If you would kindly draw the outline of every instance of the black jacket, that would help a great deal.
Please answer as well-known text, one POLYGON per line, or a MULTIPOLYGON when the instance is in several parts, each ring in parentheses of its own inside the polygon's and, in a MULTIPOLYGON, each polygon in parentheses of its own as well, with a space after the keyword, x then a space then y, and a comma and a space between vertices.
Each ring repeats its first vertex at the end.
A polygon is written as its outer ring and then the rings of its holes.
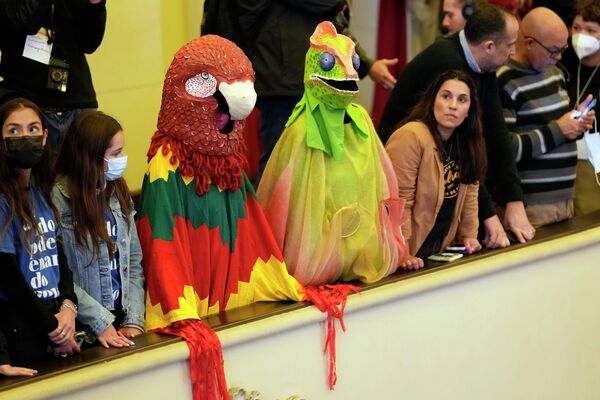
MULTIPOLYGON (((58 325, 58 321, 54 315, 53 311, 49 311, 48 305, 38 298, 24 278, 19 268, 16 255, 0 252, 0 287, 8 298, 8 306, 15 309, 24 319, 31 321, 31 325, 38 329, 39 333, 46 334, 52 332, 58 325)), ((66 299, 78 304, 73 285, 73 277, 61 244, 57 242, 60 276, 58 287, 61 296, 56 301, 59 305, 66 299)), ((0 364, 6 364, 10 363, 9 351, 5 336, 0 331, 0 364)))
POLYGON ((11 91, 17 96, 26 97, 43 107, 64 108, 97 108, 97 101, 88 64, 84 54, 95 52, 103 38, 106 20, 106 9, 104 1, 97 5, 91 5, 87 1, 73 0, 0 0, 0 50, 2 54, 0 65, 0 75, 5 80, 0 83, 0 90, 11 91), (22 56, 27 35, 37 33, 41 27, 54 30, 54 42, 52 52, 52 58, 64 60, 69 64, 67 88, 66 92, 47 88, 49 66, 22 56))
MULTIPOLYGON (((37 297, 28 283, 24 278, 19 268, 16 255, 7 253, 0 252, 0 283, 0 287, 5 293, 11 304, 22 312, 23 318, 29 318, 33 321, 35 321, 41 332, 46 333, 52 332, 57 327, 58 322, 53 314, 47 314, 44 307, 39 305, 42 301, 37 297)), ((72 270, 68 266, 68 262, 63 250, 62 246, 59 241, 57 245, 59 263, 60 279, 58 287, 61 296, 57 299, 60 304, 66 299, 78 304, 74 289, 72 270)))
POLYGON ((318 24, 327 20, 333 22, 339 32, 352 38, 356 44, 356 51, 362 61, 358 72, 361 78, 367 74, 373 62, 366 54, 348 29, 350 14, 350 0, 206 0, 202 34, 217 34, 233 41, 242 48, 252 62, 256 75, 255 88, 259 97, 283 96, 300 98, 304 92, 303 75, 306 54, 309 48, 309 39, 318 24), (348 4, 347 8, 342 11, 344 4, 348 4))

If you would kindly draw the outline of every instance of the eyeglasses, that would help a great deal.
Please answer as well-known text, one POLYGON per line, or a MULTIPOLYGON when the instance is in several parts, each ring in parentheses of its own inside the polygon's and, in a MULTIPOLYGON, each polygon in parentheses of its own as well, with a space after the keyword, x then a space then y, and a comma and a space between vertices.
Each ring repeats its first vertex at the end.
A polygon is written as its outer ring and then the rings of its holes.
POLYGON ((536 43, 546 50, 549 53, 550 57, 555 58, 560 55, 567 49, 569 45, 567 43, 561 48, 557 50, 553 50, 547 47, 539 41, 539 40, 532 36, 524 36, 525 39, 531 39, 536 43))

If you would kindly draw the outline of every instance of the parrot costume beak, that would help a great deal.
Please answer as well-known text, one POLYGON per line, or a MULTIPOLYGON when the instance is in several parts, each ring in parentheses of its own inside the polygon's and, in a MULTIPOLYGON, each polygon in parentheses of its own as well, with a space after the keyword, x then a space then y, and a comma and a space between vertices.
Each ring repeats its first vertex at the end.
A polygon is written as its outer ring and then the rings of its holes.
POLYGON ((233 121, 238 120, 244 120, 252 111, 256 102, 257 96, 252 82, 248 80, 243 82, 235 82, 230 84, 225 82, 219 84, 218 90, 214 95, 218 102, 218 106, 216 118, 217 120, 217 127, 221 133, 230 133, 233 127, 233 121))

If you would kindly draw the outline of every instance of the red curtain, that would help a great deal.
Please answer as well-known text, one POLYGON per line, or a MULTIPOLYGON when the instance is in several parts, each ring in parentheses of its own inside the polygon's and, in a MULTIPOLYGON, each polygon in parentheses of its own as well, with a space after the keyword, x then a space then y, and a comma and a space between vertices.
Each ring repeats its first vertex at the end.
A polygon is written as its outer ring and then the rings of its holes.
MULTIPOLYGON (((406 41, 407 37, 406 26, 406 0, 380 0, 377 36, 377 52, 376 59, 387 58, 391 59, 398 58, 400 62, 390 69, 392 74, 396 77, 406 64, 407 60, 407 46, 406 41)), ((391 93, 379 85, 376 85, 372 110, 372 115, 375 126, 378 126, 384 108, 390 94, 391 93)))
POLYGON ((262 154, 262 144, 259 137, 259 124, 260 112, 256 106, 250 115, 246 120, 246 123, 243 134, 246 145, 247 151, 248 166, 246 169, 247 176, 252 180, 258 172, 260 158, 262 154))

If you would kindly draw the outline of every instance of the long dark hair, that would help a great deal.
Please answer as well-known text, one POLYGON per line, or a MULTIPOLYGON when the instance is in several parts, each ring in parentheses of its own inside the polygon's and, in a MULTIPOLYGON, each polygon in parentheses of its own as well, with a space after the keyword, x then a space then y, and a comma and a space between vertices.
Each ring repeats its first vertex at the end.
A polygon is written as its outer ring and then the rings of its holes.
POLYGON ((104 174, 104 155, 113 138, 122 128, 118 121, 101 111, 82 111, 73 121, 64 137, 56 162, 56 171, 59 176, 63 176, 67 179, 76 243, 83 247, 88 247, 87 237, 90 237, 95 256, 99 253, 100 239, 104 240, 108 247, 109 254, 113 253, 113 245, 106 227, 105 213, 108 209, 108 202, 112 192, 116 195, 122 212, 125 216, 130 229, 129 217, 132 211, 131 195, 125 181, 122 177, 113 181, 105 181, 104 174), (106 185, 104 196, 98 195, 98 189, 102 189, 106 185))
POLYGON ((434 114, 434 104, 438 93, 442 85, 449 80, 455 80, 463 82, 467 85, 470 91, 470 107, 467 117, 455 130, 453 134, 458 145, 458 163, 462 183, 468 184, 483 180, 486 172, 487 162, 485 143, 482 131, 481 114, 477 91, 474 81, 468 74, 460 70, 452 70, 443 73, 433 80, 421 95, 418 101, 401 124, 413 121, 419 121, 425 124, 433 136, 437 149, 441 154, 443 147, 442 139, 437 127, 438 123, 434 114))
MULTIPOLYGON (((15 214, 20 218, 23 224, 29 225, 33 228, 26 231, 26 235, 20 239, 24 247, 28 248, 31 243, 32 233, 34 229, 40 234, 33 211, 33 205, 27 193, 27 188, 22 183, 20 175, 17 171, 8 161, 5 154, 6 150, 3 139, 0 148, 0 193, 6 198, 8 205, 8 214, 0 232, 0 236, 4 236, 15 214)), ((59 220, 57 211, 51 199, 51 192, 54 180, 54 174, 51 159, 51 148, 47 139, 42 157, 39 163, 32 168, 31 176, 35 178, 35 184, 52 210, 57 221, 59 220)), ((23 109, 31 109, 36 113, 42 124, 43 133, 46 127, 41 109, 35 103, 23 98, 16 98, 6 102, 0 106, 0 129, 4 126, 6 121, 13 112, 23 109)))

